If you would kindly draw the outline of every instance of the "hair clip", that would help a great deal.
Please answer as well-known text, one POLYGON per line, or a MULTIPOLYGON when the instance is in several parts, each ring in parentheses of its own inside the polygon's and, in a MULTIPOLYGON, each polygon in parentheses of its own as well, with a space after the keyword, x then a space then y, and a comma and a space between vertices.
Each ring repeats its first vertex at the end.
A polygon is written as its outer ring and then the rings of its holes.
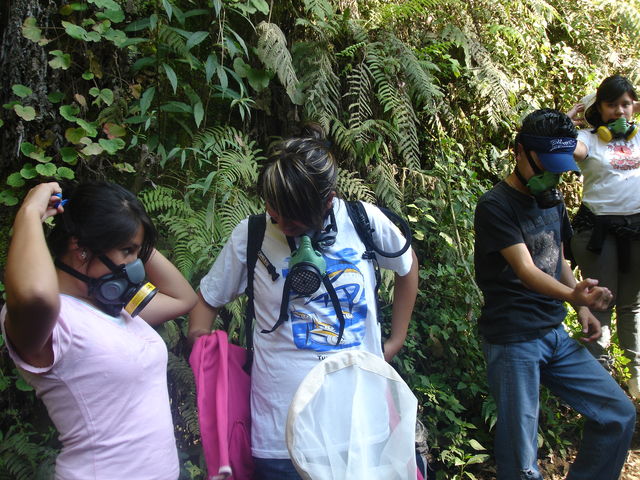
POLYGON ((58 208, 60 206, 64 206, 68 203, 68 199, 62 199, 62 194, 60 193, 56 193, 53 195, 61 199, 61 200, 54 204, 54 208, 58 208))

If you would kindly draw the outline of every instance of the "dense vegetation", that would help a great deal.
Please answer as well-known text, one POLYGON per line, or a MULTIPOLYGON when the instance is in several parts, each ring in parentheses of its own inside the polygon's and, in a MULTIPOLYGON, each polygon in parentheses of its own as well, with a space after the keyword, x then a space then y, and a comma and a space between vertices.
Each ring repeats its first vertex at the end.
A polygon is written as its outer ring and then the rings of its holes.
MULTIPOLYGON (((431 459, 443 479, 470 478, 491 470, 490 449, 495 410, 488 395, 475 323, 481 297, 473 281, 473 210, 477 197, 509 170, 512 133, 520 117, 542 105, 566 110, 610 73, 621 72, 640 85, 640 67, 636 53, 640 14, 636 2, 532 0, 125 0, 13 0, 0 6, 3 31, 0 71, 0 204, 5 212, 0 220, 0 273, 4 263, 12 215, 27 190, 39 181, 105 178, 122 183, 139 194, 163 234, 163 248, 195 287, 239 219, 262 208, 254 189, 258 168, 271 141, 295 132, 301 121, 313 120, 325 127, 340 162, 342 196, 373 201, 404 213, 415 231, 414 246, 421 261, 420 292, 408 342, 396 365, 419 399, 420 417, 427 430, 431 459)), ((19 376, 0 343, 0 478, 48 478, 58 444, 43 407, 19 376)), ((184 479, 205 479, 194 403, 194 385, 186 359, 185 319, 177 319, 159 329, 170 350, 170 386, 184 479)), ((541 456, 563 455, 575 440, 580 420, 547 395, 543 395, 540 434, 541 456)), ((242 305, 237 301, 220 321, 238 339, 242 305)), ((566 184, 567 204, 574 210, 579 194, 579 183, 566 184)), ((618 362, 619 376, 625 376, 623 361, 618 362)))

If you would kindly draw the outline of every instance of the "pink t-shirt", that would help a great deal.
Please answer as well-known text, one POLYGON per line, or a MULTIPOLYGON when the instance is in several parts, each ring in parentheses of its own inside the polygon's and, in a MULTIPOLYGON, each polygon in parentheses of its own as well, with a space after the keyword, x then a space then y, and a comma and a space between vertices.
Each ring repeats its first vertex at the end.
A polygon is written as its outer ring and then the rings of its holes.
MULTIPOLYGON (((176 480, 179 475, 179 466, 168 396, 166 371, 167 361, 167 349, 161 337, 140 317, 132 318, 123 311, 120 318, 111 317, 82 301, 70 296, 60 295, 61 309, 53 334, 54 359, 52 365, 42 368, 32 366, 23 361, 7 342, 10 354, 26 381, 33 386, 38 397, 42 399, 59 433, 63 448, 56 461, 55 479, 63 480, 176 480)), ((3 307, 0 317, 4 336, 5 312, 3 307)))

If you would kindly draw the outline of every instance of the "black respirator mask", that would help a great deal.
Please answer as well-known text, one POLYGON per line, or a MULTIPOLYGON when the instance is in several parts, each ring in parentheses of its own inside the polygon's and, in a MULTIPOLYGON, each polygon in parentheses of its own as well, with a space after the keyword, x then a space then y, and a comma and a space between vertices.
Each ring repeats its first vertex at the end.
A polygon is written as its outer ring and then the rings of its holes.
POLYGON ((115 265, 106 255, 100 255, 96 257, 113 272, 97 278, 91 278, 75 270, 57 259, 54 261, 57 267, 84 282, 88 285, 88 295, 92 298, 99 309, 110 316, 117 316, 123 308, 133 317, 137 315, 159 291, 151 282, 145 282, 145 272, 143 263, 139 258, 128 264, 115 265))

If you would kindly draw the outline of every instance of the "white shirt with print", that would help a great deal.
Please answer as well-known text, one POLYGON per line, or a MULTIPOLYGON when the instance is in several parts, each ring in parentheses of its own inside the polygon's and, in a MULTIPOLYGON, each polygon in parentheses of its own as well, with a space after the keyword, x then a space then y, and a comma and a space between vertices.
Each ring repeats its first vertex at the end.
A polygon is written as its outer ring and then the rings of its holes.
POLYGON ((578 163, 584 178, 583 189, 583 202, 595 215, 627 215, 640 213, 640 134, 636 135, 629 141, 618 139, 605 143, 589 130, 579 130, 578 139, 584 143, 588 150, 587 158, 578 163))
MULTIPOLYGON (((327 271, 338 296, 346 322, 343 339, 336 347, 339 323, 331 301, 323 286, 311 297, 290 297, 287 321, 272 333, 260 333, 264 329, 271 329, 278 319, 286 273, 291 251, 284 235, 267 215, 266 230, 261 249, 280 275, 274 282, 259 259, 256 264, 254 286, 256 321, 254 328, 254 360, 252 370, 252 454, 259 458, 288 458, 284 432, 288 408, 296 389, 306 374, 326 356, 344 349, 364 350, 382 356, 380 327, 377 322, 374 291, 375 275, 371 261, 361 259, 364 248, 348 216, 344 202, 336 198, 334 208, 338 230, 335 244, 321 252, 327 264, 327 271)), ((246 218, 234 230, 210 271, 201 281, 200 290, 206 302, 215 307, 221 307, 244 292, 247 284, 246 257, 248 222, 246 218)), ((383 251, 398 251, 404 244, 405 240, 394 225, 374 206, 365 204, 377 244, 383 251)), ((390 269, 403 276, 409 272, 412 262, 411 250, 396 258, 387 258, 377 255, 380 267, 390 269)))

